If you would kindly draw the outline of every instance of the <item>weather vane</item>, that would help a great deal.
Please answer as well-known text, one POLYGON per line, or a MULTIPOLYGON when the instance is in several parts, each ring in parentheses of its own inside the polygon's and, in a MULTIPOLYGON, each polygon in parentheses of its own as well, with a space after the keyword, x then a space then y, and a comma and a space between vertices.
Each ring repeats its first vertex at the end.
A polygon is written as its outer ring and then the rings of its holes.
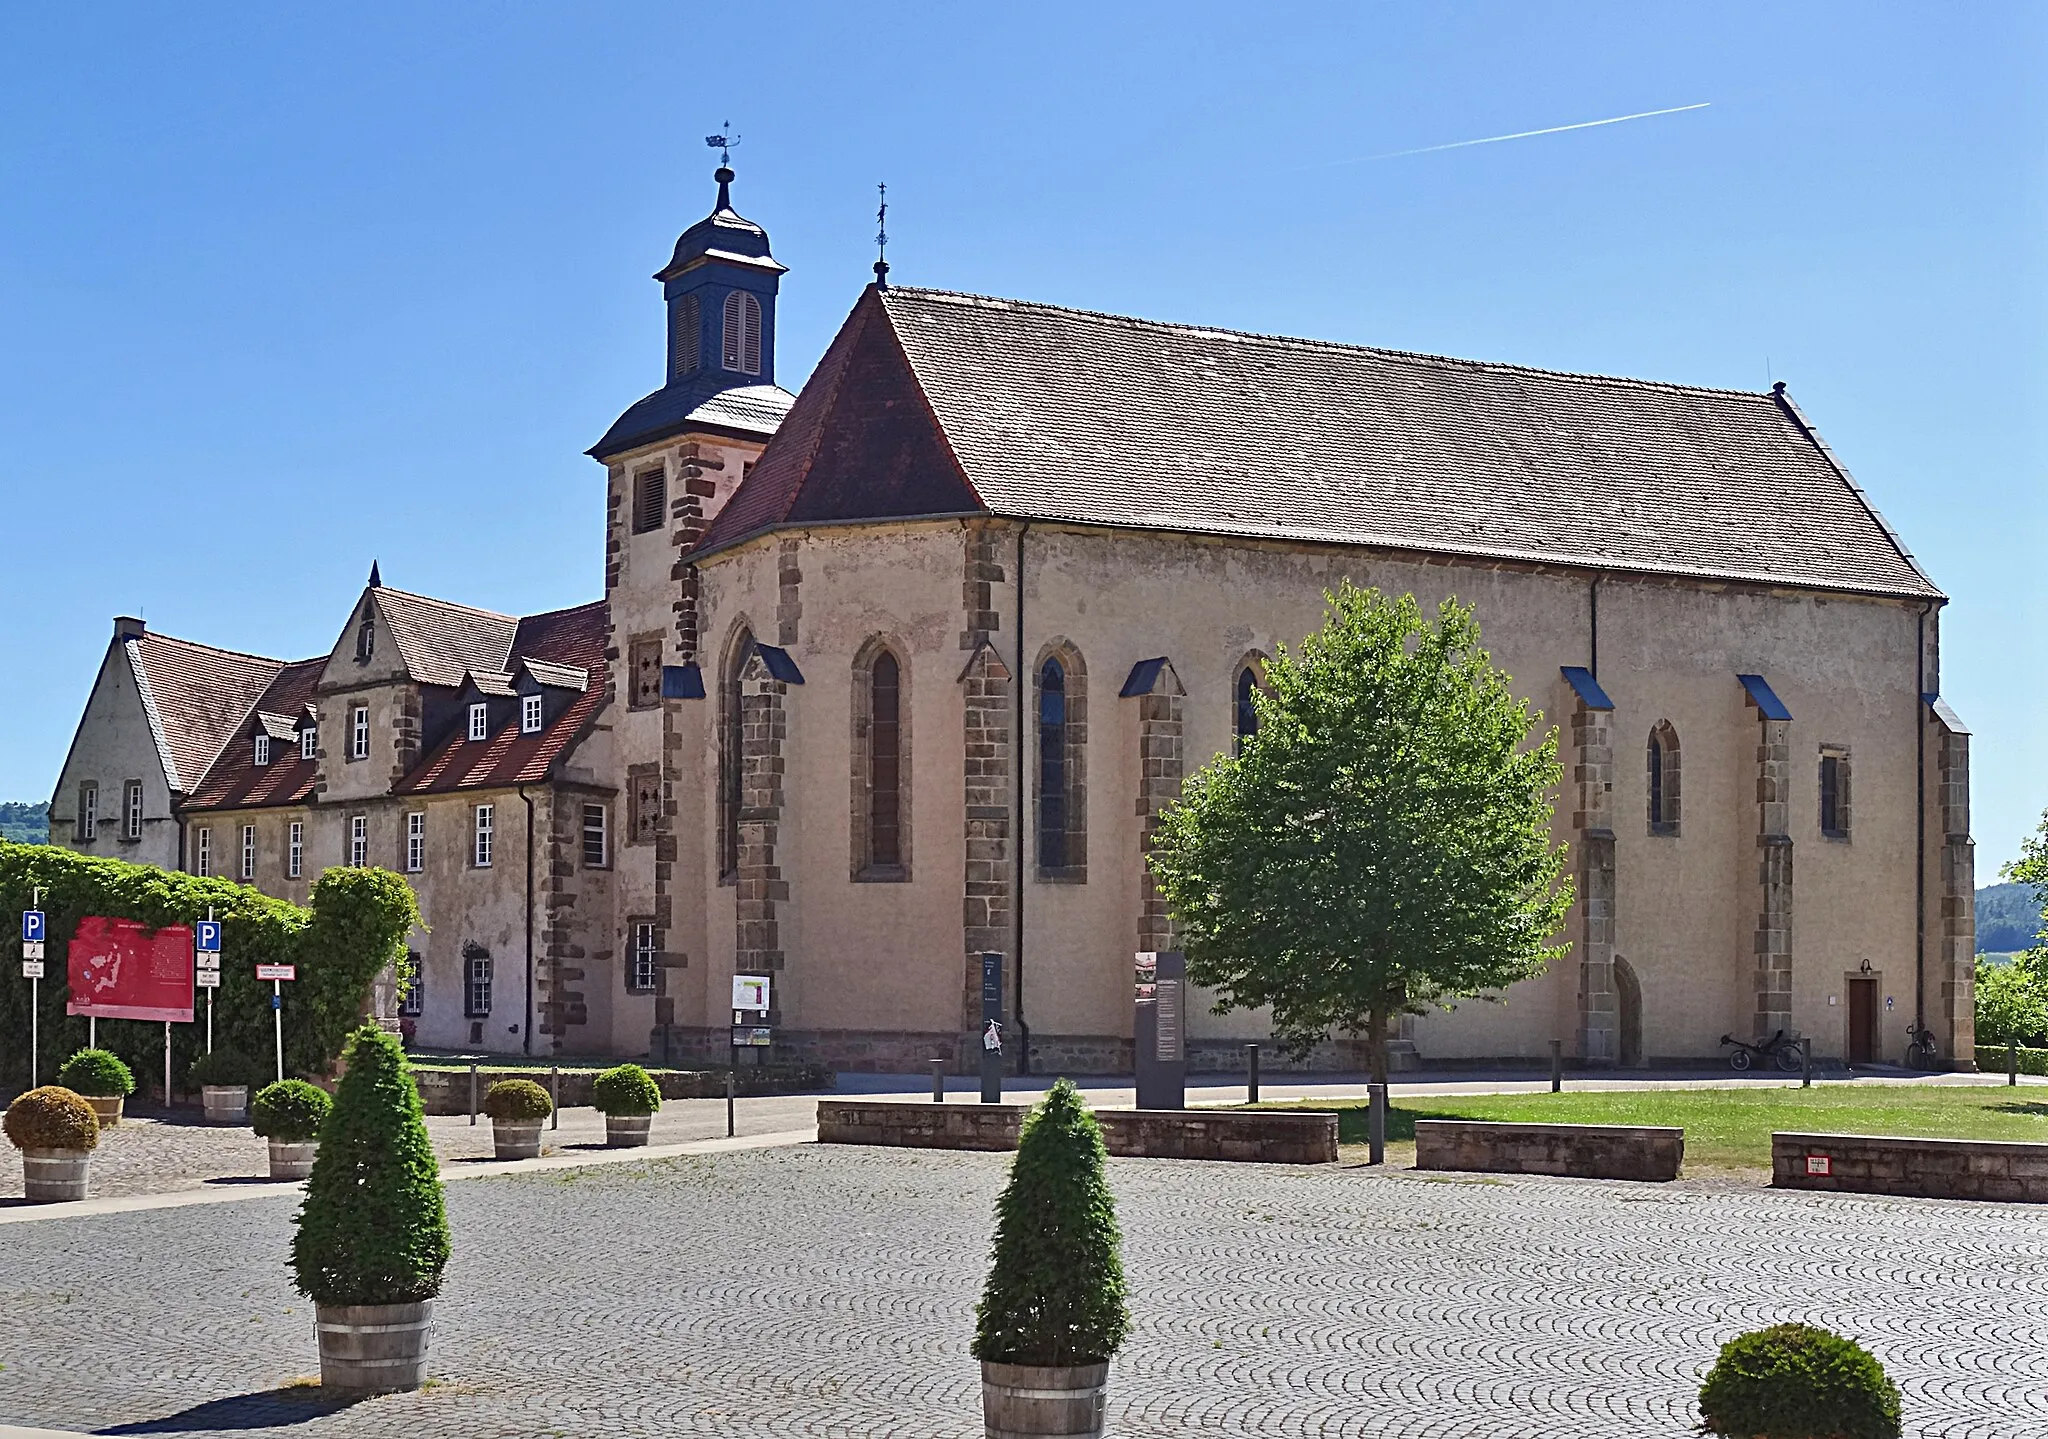
POLYGON ((878 183, 880 199, 878 207, 878 229, 876 237, 878 248, 878 259, 874 266, 877 288, 887 289, 888 265, 886 259, 886 246, 887 242, 886 221, 887 204, 886 193, 886 182, 878 183))
POLYGON ((723 124, 721 133, 705 136, 705 142, 708 147, 719 150, 721 154, 721 165, 730 168, 730 150, 741 142, 741 137, 732 127, 728 119, 723 124))

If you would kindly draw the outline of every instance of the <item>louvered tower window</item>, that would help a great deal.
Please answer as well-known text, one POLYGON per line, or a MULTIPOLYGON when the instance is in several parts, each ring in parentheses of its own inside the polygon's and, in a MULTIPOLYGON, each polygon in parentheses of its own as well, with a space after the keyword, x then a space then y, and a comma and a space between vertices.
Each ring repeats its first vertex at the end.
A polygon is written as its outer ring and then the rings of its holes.
POLYGON ((633 533, 645 533, 660 529, 667 509, 665 467, 656 467, 639 473, 634 478, 632 522, 633 533))
POLYGON ((737 290, 728 293, 724 306, 723 329, 723 365, 726 370, 752 375, 761 374, 762 322, 760 305, 753 295, 737 290))
POLYGON ((701 332, 699 298, 695 293, 681 296, 671 306, 670 369, 671 379, 680 379, 695 372, 700 366, 700 340, 701 332))

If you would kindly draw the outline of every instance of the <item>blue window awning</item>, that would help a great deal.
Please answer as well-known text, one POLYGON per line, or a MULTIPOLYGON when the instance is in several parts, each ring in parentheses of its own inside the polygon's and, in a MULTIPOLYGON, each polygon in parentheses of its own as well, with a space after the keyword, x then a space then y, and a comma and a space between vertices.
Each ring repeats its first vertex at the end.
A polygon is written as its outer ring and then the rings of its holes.
POLYGON ((1588 668, 1576 666, 1563 666, 1561 674, 1587 709, 1597 711, 1611 711, 1616 707, 1588 668))
POLYGON ((1789 711, 1762 676, 1754 674, 1741 674, 1736 676, 1747 692, 1750 701, 1755 704, 1764 719, 1776 721, 1789 721, 1792 717, 1789 711))

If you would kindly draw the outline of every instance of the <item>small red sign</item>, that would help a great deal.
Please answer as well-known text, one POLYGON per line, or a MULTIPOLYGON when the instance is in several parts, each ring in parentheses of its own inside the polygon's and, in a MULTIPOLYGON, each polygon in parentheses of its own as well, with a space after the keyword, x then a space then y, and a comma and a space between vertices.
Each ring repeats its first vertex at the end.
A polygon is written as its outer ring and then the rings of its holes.
POLYGON ((1806 1158, 1806 1172, 1808 1176, 1831 1177, 1832 1171, 1832 1160, 1830 1156, 1809 1154, 1806 1158))
POLYGON ((295 964, 258 964, 255 970, 255 976, 260 981, 295 981, 295 964))
POLYGON ((154 930, 133 920, 90 916, 81 918, 67 954, 67 1014, 120 1019, 190 1023, 193 1019, 193 937, 189 926, 172 926, 154 930))

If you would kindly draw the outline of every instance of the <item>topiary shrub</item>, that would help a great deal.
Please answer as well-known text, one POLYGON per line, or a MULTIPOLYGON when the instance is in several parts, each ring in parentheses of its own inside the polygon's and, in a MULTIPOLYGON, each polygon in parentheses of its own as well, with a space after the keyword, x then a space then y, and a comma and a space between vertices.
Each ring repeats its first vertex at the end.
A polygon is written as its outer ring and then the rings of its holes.
POLYGON ((57 1074, 57 1084, 80 1095, 105 1098, 129 1096, 136 1088, 132 1070, 118 1057, 107 1050, 87 1048, 75 1052, 60 1065, 57 1074))
POLYGON ((492 1119, 515 1123, 528 1123, 547 1118, 553 1112, 553 1104, 546 1090, 534 1081, 522 1079, 509 1079, 493 1083, 486 1092, 483 1103, 484 1112, 492 1119))
POLYGON ((658 1113, 662 1103, 662 1095, 658 1085, 645 1069, 635 1064, 627 1063, 603 1072, 593 1081, 593 1104, 599 1111, 609 1116, 638 1116, 658 1113))
POLYGON ((1129 1327, 1115 1207, 1104 1173, 1106 1155, 1100 1129, 1072 1083, 1061 1078, 1026 1119, 1008 1182, 999 1198, 991 1268, 978 1309, 973 1354, 982 1361, 1039 1366, 1079 1366, 1108 1360, 1120 1345, 1129 1327))
POLYGON ((1855 1342, 1813 1325, 1787 1323, 1742 1335, 1724 1345, 1701 1390, 1702 1432, 1732 1439, 1900 1439, 1900 1393, 1877 1359, 1855 1342))
POLYGON ((261 1072, 257 1063, 238 1051, 223 1048, 199 1055, 187 1069, 187 1083, 195 1087, 246 1087, 256 1081, 261 1072))
POLYGON ((31 1090, 17 1097, 8 1108, 0 1124, 9 1140, 19 1149, 92 1150, 98 1145, 99 1125, 95 1112, 80 1095, 65 1087, 50 1085, 31 1090))
POLYGON ((268 1084, 254 1096, 250 1105, 251 1126, 258 1136, 282 1143, 305 1143, 317 1138, 335 1103, 326 1091, 304 1080, 289 1079, 268 1084))
POLYGON ((398 1039, 367 1023, 356 1031, 347 1050, 348 1068, 338 1086, 297 1221, 291 1254, 297 1288, 318 1304, 375 1305, 406 1303, 432 1298, 439 1289, 450 1246, 439 1168, 423 1120, 419 1094, 398 1039))

